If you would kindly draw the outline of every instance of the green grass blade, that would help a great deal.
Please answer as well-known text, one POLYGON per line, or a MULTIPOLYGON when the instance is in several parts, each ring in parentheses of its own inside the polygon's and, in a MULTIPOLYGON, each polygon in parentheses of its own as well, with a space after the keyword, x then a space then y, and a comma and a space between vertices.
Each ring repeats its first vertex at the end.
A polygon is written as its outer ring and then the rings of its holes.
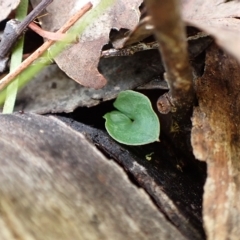
MULTIPOLYGON (((4 101, 3 113, 12 113, 14 108, 15 103, 18 89, 18 79, 15 80, 15 81, 10 84, 7 88, 5 96, 6 96, 5 103, 4 101)), ((17 68, 22 61, 23 50, 24 44, 24 36, 22 36, 17 42, 12 52, 10 64, 10 72, 17 68)), ((28 0, 21 0, 21 1, 16 11, 16 19, 20 20, 20 21, 24 19, 26 17, 28 8, 28 0)))
MULTIPOLYGON (((26 69, 17 77, 18 81, 18 87, 19 89, 26 85, 30 80, 46 66, 50 64, 51 64, 53 58, 54 58, 68 46, 68 44, 74 42, 78 36, 80 36, 88 26, 105 12, 107 8, 111 6, 116 0, 102 0, 97 6, 86 14, 69 30, 65 40, 64 41, 58 42, 57 42, 53 45, 32 64, 26 69)), ((0 96, 0 105, 4 103, 3 102, 7 93, 7 89, 5 89, 1 91, 0 96)))

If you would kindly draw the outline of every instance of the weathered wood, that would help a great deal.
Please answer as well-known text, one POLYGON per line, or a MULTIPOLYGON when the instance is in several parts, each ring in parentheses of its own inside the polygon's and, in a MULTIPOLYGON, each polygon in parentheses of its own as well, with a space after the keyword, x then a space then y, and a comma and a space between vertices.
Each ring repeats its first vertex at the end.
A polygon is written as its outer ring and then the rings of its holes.
POLYGON ((174 226, 170 224, 158 210, 147 194, 141 189, 136 187, 128 178, 125 172, 114 162, 107 159, 82 135, 73 130, 58 120, 48 117, 44 117, 31 114, 16 115, 0 115, 0 150, 0 239, 6 240, 21 239, 27 240, 70 239, 84 240, 91 239, 175 239, 186 239, 174 226))
POLYGON ((199 159, 207 162, 208 175, 205 187, 203 210, 204 223, 207 235, 209 240, 214 240, 239 239, 240 231, 240 158, 240 120, 239 116, 240 112, 240 98, 239 91, 240 67, 236 60, 232 57, 226 54, 220 49, 214 45, 207 51, 204 77, 197 79, 196 87, 200 106, 195 109, 193 117, 192 144, 195 156, 199 159))
MULTIPOLYGON (((68 118, 57 117, 77 131, 84 134, 90 139, 105 153, 117 162, 127 171, 133 180, 149 194, 161 211, 172 224, 176 226, 181 233, 189 239, 199 240, 205 239, 205 234, 203 229, 202 216, 202 203, 203 187, 205 180, 205 174, 202 176, 195 164, 189 165, 182 153, 178 154, 173 147, 170 142, 165 139, 161 134, 161 142, 140 146, 134 146, 128 147, 118 143, 111 138, 105 131, 86 125, 68 118)), ((81 110, 75 115, 81 115, 81 110)), ((96 117, 94 121, 99 121, 96 117)), ((197 160, 192 159, 193 162, 197 160)))

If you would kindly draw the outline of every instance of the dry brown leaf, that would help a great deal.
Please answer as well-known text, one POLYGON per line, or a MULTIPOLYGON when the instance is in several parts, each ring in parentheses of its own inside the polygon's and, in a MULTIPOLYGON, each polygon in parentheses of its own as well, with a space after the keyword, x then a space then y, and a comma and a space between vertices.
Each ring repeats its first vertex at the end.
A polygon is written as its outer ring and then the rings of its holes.
POLYGON ((188 25, 192 25, 200 29, 213 36, 219 46, 226 50, 240 61, 240 18, 240 1, 232 1, 226 2, 226 0, 182 0, 182 11, 184 19, 188 25))
POLYGON ((47 67, 30 82, 26 85, 18 95, 18 99, 15 110, 21 110, 38 113, 72 112, 76 108, 80 106, 85 106, 89 107, 99 104, 100 102, 116 98, 119 92, 129 89, 133 89, 148 82, 153 79, 158 79, 157 83, 162 86, 165 82, 161 77, 164 71, 157 49, 151 51, 143 52, 122 58, 117 57, 109 58, 101 58, 99 65, 99 69, 108 81, 104 87, 100 89, 90 89, 79 84, 71 79, 55 65, 51 65, 47 67))
POLYGON ((16 9, 20 2, 20 0, 0 0, 0 22, 6 19, 11 12, 12 10, 16 9))
MULTIPOLYGON (((192 25, 213 36, 219 46, 226 50, 240 61, 240 18, 240 2, 238 1, 214 0, 181 0, 182 15, 187 25, 192 25)), ((130 34, 129 39, 126 39, 125 46, 142 40, 142 38, 153 34, 153 29, 151 29, 151 18, 148 17, 142 20, 137 27, 130 34)))
POLYGON ((195 109, 193 116, 192 143, 193 150, 196 158, 207 162, 208 175, 204 191, 203 218, 208 240, 214 240, 239 239, 240 233, 240 161, 240 127, 240 120, 239 116, 240 102, 239 87, 240 71, 240 67, 238 63, 234 58, 227 55, 215 45, 207 52, 205 73, 202 78, 197 81, 196 88, 199 101, 199 107, 195 109))
MULTIPOLYGON (((102 47, 109 42, 109 35, 111 28, 121 29, 120 28, 132 29, 137 23, 139 21, 140 13, 138 8, 142 1, 143 0, 126 1, 128 0, 118 0, 110 7, 95 21, 90 25, 80 37, 78 43, 75 43, 70 46, 55 59, 60 68, 72 79, 85 86, 95 88, 102 88, 106 83, 106 79, 98 72, 97 67, 102 47)), ((73 0, 67 1, 59 0, 54 2, 46 9, 49 13, 48 16, 42 19, 43 24, 43 28, 50 31, 54 31, 62 26, 65 21, 85 4, 83 1, 73 0)), ((99 0, 91 1, 95 7, 99 1, 99 0)), ((33 4, 39 3, 39 0, 32 0, 33 4)))

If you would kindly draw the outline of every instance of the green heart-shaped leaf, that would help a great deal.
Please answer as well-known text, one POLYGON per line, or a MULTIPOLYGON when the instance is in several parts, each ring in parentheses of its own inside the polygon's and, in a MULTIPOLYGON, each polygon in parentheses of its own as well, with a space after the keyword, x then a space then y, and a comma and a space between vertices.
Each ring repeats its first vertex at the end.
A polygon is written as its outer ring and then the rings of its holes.
POLYGON ((160 127, 159 119, 154 111, 153 111, 150 100, 144 95, 140 93, 129 90, 120 93, 115 101, 113 105, 118 111, 115 110, 104 115, 105 120, 106 118, 105 126, 110 136, 117 141, 124 144, 129 145, 141 145, 150 143, 155 141, 159 141, 160 127))

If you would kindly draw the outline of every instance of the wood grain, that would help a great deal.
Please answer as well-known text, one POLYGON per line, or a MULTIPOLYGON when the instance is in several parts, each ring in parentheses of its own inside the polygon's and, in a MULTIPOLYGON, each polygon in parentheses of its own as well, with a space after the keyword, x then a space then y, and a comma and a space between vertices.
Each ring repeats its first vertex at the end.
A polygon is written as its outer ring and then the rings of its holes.
POLYGON ((106 159, 82 134, 78 133, 56 119, 30 114, 0 115, 0 131, 1 135, 0 142, 1 153, 0 158, 0 238, 5 240, 20 239, 28 240, 69 239, 94 239, 185 239, 174 226, 172 226, 158 210, 149 197, 143 190, 136 187, 128 178, 125 172, 113 161, 106 159))

